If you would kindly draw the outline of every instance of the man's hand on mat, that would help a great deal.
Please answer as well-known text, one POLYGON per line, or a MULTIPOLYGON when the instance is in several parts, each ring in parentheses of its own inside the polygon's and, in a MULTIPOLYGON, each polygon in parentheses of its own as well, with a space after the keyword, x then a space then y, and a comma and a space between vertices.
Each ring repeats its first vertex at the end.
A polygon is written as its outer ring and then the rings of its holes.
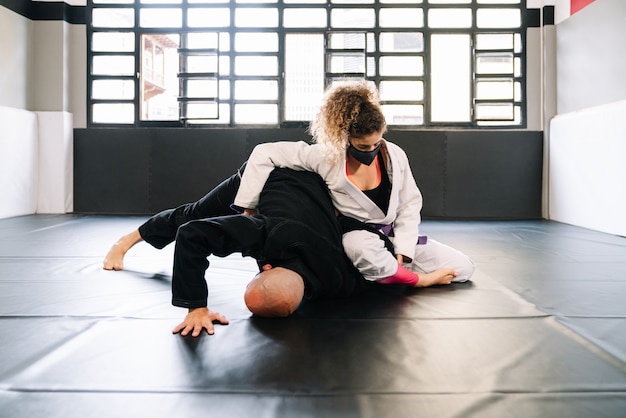
POLYGON ((429 273, 419 273, 419 280, 415 287, 427 287, 435 285, 445 285, 450 284, 453 279, 457 276, 457 272, 452 269, 439 269, 429 273))
POLYGON ((176 326, 173 330, 174 334, 179 333, 183 336, 187 336, 191 332, 192 337, 196 337, 200 335, 203 329, 206 329, 207 333, 211 335, 214 334, 214 322, 224 325, 228 325, 228 320, 220 313, 211 311, 205 307, 197 308, 190 309, 183 322, 176 326))

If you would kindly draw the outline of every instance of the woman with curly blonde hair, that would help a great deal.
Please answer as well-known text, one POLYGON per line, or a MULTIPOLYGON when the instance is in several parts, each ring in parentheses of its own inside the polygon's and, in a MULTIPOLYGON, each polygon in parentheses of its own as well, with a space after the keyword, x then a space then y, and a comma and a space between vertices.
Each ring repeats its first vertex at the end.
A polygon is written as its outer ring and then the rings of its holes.
POLYGON ((317 172, 328 186, 343 229, 343 244, 346 254, 366 279, 385 284, 399 283, 422 287, 469 280, 474 270, 474 264, 466 255, 437 241, 419 236, 420 213, 422 205, 422 196, 414 180, 406 154, 401 148, 383 138, 386 123, 376 90, 366 81, 352 81, 334 84, 326 91, 319 111, 309 129, 315 143, 311 145, 304 142, 278 142, 261 144, 255 147, 250 157, 234 202, 235 206, 245 209, 245 213, 254 214, 262 188, 273 169, 278 167, 317 172))
POLYGON ((337 161, 343 157, 349 142, 349 136, 363 136, 386 131, 386 123, 378 99, 377 93, 367 82, 340 83, 334 85, 326 91, 321 107, 315 118, 310 125, 309 129, 314 141, 325 146, 333 161, 337 161))

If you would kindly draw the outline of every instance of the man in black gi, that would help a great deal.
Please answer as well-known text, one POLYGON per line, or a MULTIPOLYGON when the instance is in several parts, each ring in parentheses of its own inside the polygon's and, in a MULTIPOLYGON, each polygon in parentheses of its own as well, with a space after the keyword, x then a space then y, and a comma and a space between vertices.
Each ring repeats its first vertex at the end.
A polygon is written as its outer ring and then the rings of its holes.
POLYGON ((104 261, 104 268, 110 270, 122 270, 124 253, 142 239, 157 248, 162 248, 176 239, 172 281, 173 305, 190 309, 187 316, 172 332, 197 336, 205 329, 209 334, 213 334, 213 322, 228 323, 223 315, 209 310, 207 306, 208 288, 204 276, 209 264, 207 257, 212 254, 223 257, 236 252, 256 258, 261 272, 248 284, 244 298, 247 306, 254 314, 270 317, 291 315, 302 300, 324 297, 345 297, 363 290, 368 284, 344 253, 341 243, 342 233, 326 186, 318 174, 284 169, 275 169, 265 185, 258 207, 258 214, 251 216, 236 213, 231 205, 239 185, 240 177, 239 172, 223 182, 197 202, 164 211, 152 217, 133 232, 123 237, 112 247, 104 261))

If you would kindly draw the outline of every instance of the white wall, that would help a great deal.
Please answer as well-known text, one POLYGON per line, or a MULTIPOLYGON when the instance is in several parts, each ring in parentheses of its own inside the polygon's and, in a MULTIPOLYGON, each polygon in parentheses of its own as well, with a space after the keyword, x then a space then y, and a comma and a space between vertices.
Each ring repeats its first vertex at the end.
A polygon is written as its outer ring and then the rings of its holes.
POLYGON ((549 132, 549 219, 620 235, 626 235, 625 213, 626 209, 626 173, 624 162, 626 158, 626 127, 623 123, 626 115, 626 56, 623 45, 626 38, 626 3, 622 0, 597 0, 556 25, 557 115, 551 120, 549 132))
POLYGON ((37 131, 37 117, 33 112, 12 108, 0 106, 0 163, 0 218, 35 213, 37 207, 38 193, 38 165, 39 161, 37 131))
POLYGON ((604 232, 626 236, 626 128, 623 123, 626 112, 626 100, 564 114, 554 118, 551 124, 550 161, 550 206, 552 219, 604 232))
POLYGON ((557 25, 557 70, 557 111, 561 114, 626 99, 626 52, 624 45, 626 41, 626 0, 597 0, 557 25))
POLYGON ((39 213, 65 213, 73 211, 73 138, 72 115, 67 112, 36 112, 0 106, 0 181, 0 218, 39 213))
MULTIPOLYGON (((0 106, 4 106, 33 111, 46 111, 69 112, 73 114, 74 128, 86 128, 86 26, 70 24, 63 21, 32 21, 4 7, 0 7, 0 106)), ((65 3, 76 6, 85 4, 85 0, 77 0, 65 3)))
POLYGON ((33 90, 30 80, 32 72, 33 51, 28 47, 32 42, 33 22, 4 7, 0 7, 0 106, 6 106, 21 109, 31 109, 33 90))
POLYGON ((32 21, 4 7, 0 7, 0 197, 0 218, 35 213, 64 213, 73 211, 73 127, 86 127, 85 110, 85 85, 86 73, 85 26, 68 24, 62 21, 32 21), (73 117, 72 112, 77 112, 78 118, 73 117))

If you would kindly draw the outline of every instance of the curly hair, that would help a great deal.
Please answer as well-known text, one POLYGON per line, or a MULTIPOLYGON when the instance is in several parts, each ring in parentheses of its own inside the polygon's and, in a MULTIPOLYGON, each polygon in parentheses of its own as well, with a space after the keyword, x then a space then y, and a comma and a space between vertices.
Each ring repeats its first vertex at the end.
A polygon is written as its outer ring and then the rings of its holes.
POLYGON ((360 138, 378 132, 384 132, 386 128, 386 122, 380 105, 377 91, 366 81, 350 81, 332 84, 326 91, 319 111, 309 127, 309 131, 314 141, 325 146, 328 151, 330 160, 336 161, 346 150, 349 136, 360 138))

